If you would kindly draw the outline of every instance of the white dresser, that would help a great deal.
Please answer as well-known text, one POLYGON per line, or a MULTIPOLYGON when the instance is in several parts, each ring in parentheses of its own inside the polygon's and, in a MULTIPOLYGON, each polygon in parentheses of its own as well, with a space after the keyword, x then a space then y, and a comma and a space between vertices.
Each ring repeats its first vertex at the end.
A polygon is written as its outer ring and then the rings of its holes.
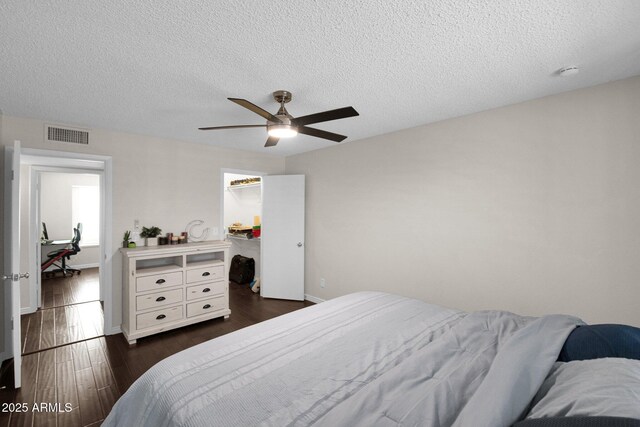
POLYGON ((123 265, 123 318, 122 331, 130 344, 134 344, 138 338, 214 318, 221 317, 229 318, 230 312, 229 307, 228 276, 230 263, 229 256, 230 243, 225 241, 210 241, 206 242, 126 249, 122 247, 123 265))

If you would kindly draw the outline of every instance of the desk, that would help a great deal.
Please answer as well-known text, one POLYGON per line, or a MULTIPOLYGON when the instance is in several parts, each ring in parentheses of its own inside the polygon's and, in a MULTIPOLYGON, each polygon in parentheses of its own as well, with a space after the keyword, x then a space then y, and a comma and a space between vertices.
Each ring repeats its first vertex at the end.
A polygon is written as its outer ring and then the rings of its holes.
POLYGON ((47 254, 52 251, 64 248, 68 245, 72 243, 70 239, 68 240, 49 240, 41 242, 41 262, 47 260, 47 254))
POLYGON ((71 240, 70 239, 66 240, 48 240, 41 242, 42 247, 47 246, 52 246, 63 245, 67 245, 71 243, 71 240))

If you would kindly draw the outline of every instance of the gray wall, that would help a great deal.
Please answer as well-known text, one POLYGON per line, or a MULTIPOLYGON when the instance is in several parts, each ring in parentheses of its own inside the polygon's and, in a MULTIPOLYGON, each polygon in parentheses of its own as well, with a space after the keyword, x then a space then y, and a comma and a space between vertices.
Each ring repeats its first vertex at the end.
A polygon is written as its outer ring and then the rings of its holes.
POLYGON ((640 77, 633 78, 518 104, 286 158, 286 173, 307 175, 306 252, 306 293, 325 299, 360 290, 379 290, 417 297, 430 302, 468 310, 503 309, 531 315, 560 312, 578 315, 588 322, 624 322, 640 326, 640 100, 640 77), (320 278, 326 278, 326 289, 319 286, 320 278))

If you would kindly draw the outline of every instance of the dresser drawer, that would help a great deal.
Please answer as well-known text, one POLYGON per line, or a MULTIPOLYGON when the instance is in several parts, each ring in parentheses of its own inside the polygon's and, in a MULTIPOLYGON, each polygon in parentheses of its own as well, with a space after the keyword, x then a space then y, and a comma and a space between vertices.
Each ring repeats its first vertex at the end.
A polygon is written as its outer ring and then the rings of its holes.
POLYGON ((224 265, 217 265, 219 266, 214 266, 198 268, 187 270, 186 275, 186 283, 195 283, 205 281, 214 281, 224 279, 224 265))
POLYGON ((187 304, 187 317, 192 317, 205 314, 219 310, 227 308, 227 302, 226 298, 222 297, 218 297, 216 298, 211 298, 187 304))
POLYGON ((199 298, 210 297, 223 294, 226 292, 227 285, 225 281, 219 281, 217 282, 209 283, 187 287, 187 292, 186 297, 187 301, 194 300, 199 298))
POLYGON ((183 301, 183 293, 182 289, 172 289, 145 295, 140 295, 136 297, 136 310, 138 311, 170 305, 183 301))
POLYGON ((137 324, 137 329, 143 329, 179 320, 183 318, 183 306, 181 305, 153 311, 148 313, 140 314, 136 316, 137 324))
POLYGON ((139 292, 166 288, 183 284, 183 273, 180 271, 175 272, 153 275, 149 276, 139 277, 136 280, 136 291, 139 292))

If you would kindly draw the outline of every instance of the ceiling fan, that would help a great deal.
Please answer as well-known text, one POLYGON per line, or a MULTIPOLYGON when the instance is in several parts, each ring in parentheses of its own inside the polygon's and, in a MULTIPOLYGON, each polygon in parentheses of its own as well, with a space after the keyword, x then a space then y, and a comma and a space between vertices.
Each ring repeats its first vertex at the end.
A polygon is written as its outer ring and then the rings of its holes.
POLYGON ((346 136, 310 127, 306 125, 357 116, 360 114, 351 106, 308 115, 295 118, 289 114, 284 105, 292 100, 292 96, 291 92, 284 90, 279 90, 272 93, 276 102, 280 103, 280 108, 275 115, 244 99, 234 98, 227 98, 231 101, 254 112, 267 120, 266 124, 258 125, 239 125, 208 127, 198 128, 201 130, 211 130, 241 128, 266 127, 269 135, 264 147, 276 146, 280 138, 287 138, 295 136, 299 133, 338 142, 342 141, 348 137, 346 136))

